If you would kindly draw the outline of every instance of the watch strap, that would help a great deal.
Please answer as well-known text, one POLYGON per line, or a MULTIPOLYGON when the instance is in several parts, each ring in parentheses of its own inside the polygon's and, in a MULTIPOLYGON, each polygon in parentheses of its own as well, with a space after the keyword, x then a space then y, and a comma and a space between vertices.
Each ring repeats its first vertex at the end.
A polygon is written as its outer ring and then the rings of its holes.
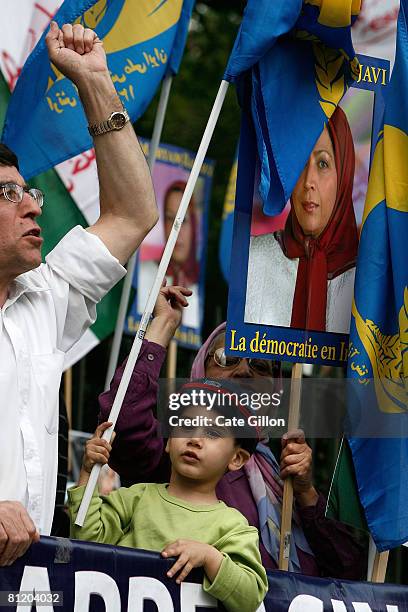
POLYGON ((96 123, 88 126, 88 130, 90 134, 92 137, 104 134, 112 130, 109 119, 98 123, 96 123))
POLYGON ((114 111, 107 120, 89 125, 88 126, 88 130, 92 138, 93 137, 98 136, 107 133, 111 131, 116 131, 123 128, 126 123, 130 121, 130 118, 125 108, 120 111, 114 111), (118 112, 124 116, 125 120, 122 126, 118 127, 113 125, 112 120, 111 122, 112 116, 118 112))

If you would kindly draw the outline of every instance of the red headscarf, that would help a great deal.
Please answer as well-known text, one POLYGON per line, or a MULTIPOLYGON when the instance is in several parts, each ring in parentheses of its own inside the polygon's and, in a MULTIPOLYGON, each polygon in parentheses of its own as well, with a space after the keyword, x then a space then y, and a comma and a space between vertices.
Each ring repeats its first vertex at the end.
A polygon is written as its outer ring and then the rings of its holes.
POLYGON ((330 218, 324 230, 316 239, 305 236, 294 212, 293 203, 283 231, 277 232, 276 236, 285 255, 290 259, 299 258, 291 321, 291 327, 322 331, 326 328, 327 280, 335 278, 347 270, 355 266, 358 246, 358 236, 352 198, 355 161, 354 145, 350 128, 346 116, 341 108, 337 107, 328 123, 328 127, 334 150, 335 163, 337 172, 337 192, 335 204, 330 218))
MULTIPOLYGON (((194 196, 192 196, 189 205, 187 214, 189 214, 191 226, 191 240, 188 258, 180 267, 171 261, 167 270, 167 274, 172 277, 172 285, 190 286, 198 282, 199 274, 199 266, 196 258, 197 240, 197 221, 195 209, 194 196)), ((164 198, 164 213, 163 220, 165 223, 165 209, 168 196, 173 192, 178 192, 183 193, 187 183, 183 181, 175 181, 167 188, 164 198)))

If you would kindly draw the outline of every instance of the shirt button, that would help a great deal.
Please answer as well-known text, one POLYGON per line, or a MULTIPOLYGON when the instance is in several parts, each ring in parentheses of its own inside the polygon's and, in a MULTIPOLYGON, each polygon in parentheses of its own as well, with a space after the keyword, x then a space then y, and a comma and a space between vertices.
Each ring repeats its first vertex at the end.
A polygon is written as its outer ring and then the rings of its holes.
POLYGON ((154 355, 150 353, 148 353, 147 358, 149 361, 153 361, 154 359, 154 355))

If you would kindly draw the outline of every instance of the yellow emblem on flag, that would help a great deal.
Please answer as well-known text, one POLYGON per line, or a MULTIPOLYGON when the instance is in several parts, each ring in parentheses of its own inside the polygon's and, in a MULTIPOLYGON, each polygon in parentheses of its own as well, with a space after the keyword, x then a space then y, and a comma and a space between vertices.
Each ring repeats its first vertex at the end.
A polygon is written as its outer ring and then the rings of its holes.
POLYGON ((369 319, 363 320, 353 299, 352 313, 355 322, 358 335, 370 360, 372 368, 376 394, 379 407, 382 412, 389 413, 402 413, 407 412, 401 406, 407 406, 408 392, 408 287, 404 288, 404 303, 400 310, 398 319, 399 325, 399 330, 397 334, 391 336, 383 334, 377 325, 369 319))
POLYGON ((381 131, 380 138, 375 149, 371 169, 366 198, 361 226, 362 228, 366 220, 369 215, 376 206, 385 200, 384 169, 384 142, 381 131))
MULTIPOLYGON (((183 0, 156 0, 156 6, 152 6, 152 0, 124 0, 123 6, 117 19, 110 30, 103 39, 105 52, 110 53, 116 52, 144 42, 159 35, 177 23, 182 9, 183 0)), ((107 0, 99 0, 74 23, 79 23, 94 30, 100 24, 107 12, 107 0)))
POLYGON ((385 200, 388 208, 408 213, 408 184, 405 171, 408 167, 408 135, 402 130, 386 124, 375 149, 368 187, 362 222, 362 227, 367 218, 376 206, 385 200))
POLYGON ((346 27, 351 25, 351 18, 359 14, 361 9, 361 0, 304 0, 304 3, 319 7, 320 10, 318 22, 325 26, 337 28, 340 27, 346 27))
POLYGON ((342 69, 345 59, 343 54, 337 50, 329 48, 322 44, 314 43, 313 48, 315 59, 316 84, 320 97, 320 104, 327 118, 331 117, 346 90, 346 85, 342 69))
POLYGON ((385 124, 384 129, 384 167, 385 181, 386 201, 387 207, 403 212, 408 213, 408 182, 407 178, 408 160, 408 136, 406 132, 393 126, 385 124))
POLYGON ((165 2, 157 0, 157 6, 152 8, 152 0, 126 0, 119 17, 109 33, 104 38, 104 46, 106 53, 111 53, 125 49, 153 38, 175 25, 179 19, 182 7, 182 0, 166 0, 165 2))
POLYGON ((95 29, 100 22, 104 17, 106 13, 107 9, 107 0, 99 0, 80 17, 77 19, 75 23, 81 23, 85 28, 95 29))

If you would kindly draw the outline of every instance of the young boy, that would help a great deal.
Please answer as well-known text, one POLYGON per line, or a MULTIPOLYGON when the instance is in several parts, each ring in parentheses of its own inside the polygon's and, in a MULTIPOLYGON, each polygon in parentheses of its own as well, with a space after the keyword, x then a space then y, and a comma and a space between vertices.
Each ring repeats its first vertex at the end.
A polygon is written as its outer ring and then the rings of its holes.
MULTIPOLYGON (((103 422, 97 429, 94 436, 87 444, 78 486, 69 491, 69 506, 71 518, 71 537, 79 539, 152 550, 160 550, 163 557, 179 557, 167 574, 170 578, 176 576, 176 582, 182 582, 193 567, 204 567, 204 590, 222 602, 226 609, 232 612, 255 612, 267 592, 266 572, 262 566, 258 546, 258 533, 237 510, 228 507, 216 498, 215 487, 226 470, 239 470, 248 460, 257 442, 256 438, 243 438, 234 430, 235 436, 221 424, 224 417, 239 416, 246 424, 249 414, 247 408, 238 404, 232 410, 228 407, 207 408, 223 395, 228 405, 228 397, 240 390, 230 384, 204 380, 186 384, 179 392, 191 397, 191 404, 175 414, 177 424, 168 440, 166 450, 169 454, 172 466, 170 484, 136 484, 129 488, 121 488, 105 497, 100 497, 98 491, 94 493, 83 528, 73 525, 93 464, 108 462, 111 445, 100 439, 102 432, 112 424, 103 422), (201 405, 197 405, 195 401, 199 392, 201 405)), ((246 436, 251 428, 245 424, 240 430, 246 436)))

